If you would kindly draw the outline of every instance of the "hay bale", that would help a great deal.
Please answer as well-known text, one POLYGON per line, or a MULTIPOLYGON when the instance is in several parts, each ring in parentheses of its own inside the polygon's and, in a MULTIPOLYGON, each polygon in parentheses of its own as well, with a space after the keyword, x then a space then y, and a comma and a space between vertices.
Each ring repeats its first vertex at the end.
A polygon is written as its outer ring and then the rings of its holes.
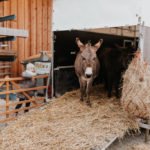
POLYGON ((140 52, 136 53, 135 57, 132 61, 128 68, 123 77, 124 81, 123 82, 123 87, 121 101, 123 109, 131 116, 133 117, 146 118, 150 116, 150 71, 149 71, 147 63, 143 60, 140 52))

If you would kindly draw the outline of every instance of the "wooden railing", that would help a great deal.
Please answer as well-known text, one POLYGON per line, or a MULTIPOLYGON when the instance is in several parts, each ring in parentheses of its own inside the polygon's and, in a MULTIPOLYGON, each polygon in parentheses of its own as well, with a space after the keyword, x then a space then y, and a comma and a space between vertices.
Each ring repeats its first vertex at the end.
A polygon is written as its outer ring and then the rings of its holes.
MULTIPOLYGON (((16 118, 15 112, 18 112, 23 111, 28 109, 28 110, 39 106, 42 105, 36 102, 39 101, 44 100, 47 98, 45 97, 33 97, 35 98, 30 97, 27 93, 27 91, 38 90, 46 89, 47 87, 46 85, 42 86, 35 87, 26 89, 22 89, 16 82, 25 80, 25 78, 19 77, 15 78, 11 78, 8 76, 4 77, 6 78, 0 79, 0 87, 3 87, 1 86, 6 85, 6 91, 4 91, 0 92, 0 95, 6 95, 6 100, 5 98, 6 104, 4 104, 0 105, 0 109, 3 108, 5 108, 5 111, 1 111, 0 114, 0 118, 5 115, 7 116, 3 119, 0 119, 0 123, 6 122, 15 118, 16 118), (18 93, 20 92, 25 95, 28 99, 23 101, 11 102, 10 103, 9 94, 14 93, 18 93), (33 105, 28 107, 23 107, 19 109, 10 109, 10 106, 14 106, 18 104, 28 103, 29 102, 33 103, 33 105), (11 85, 16 88, 15 89, 15 90, 10 89, 10 85, 11 85), (11 114, 13 115, 10 115, 11 114)), ((48 77, 47 73, 46 75, 43 75, 32 77, 36 79, 39 78, 48 78, 48 77)))

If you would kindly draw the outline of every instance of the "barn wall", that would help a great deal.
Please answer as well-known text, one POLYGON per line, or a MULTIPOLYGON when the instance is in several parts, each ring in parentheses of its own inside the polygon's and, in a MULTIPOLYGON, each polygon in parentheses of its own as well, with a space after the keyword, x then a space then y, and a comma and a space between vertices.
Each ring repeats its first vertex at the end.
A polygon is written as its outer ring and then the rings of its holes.
MULTIPOLYGON (((8 25, 9 25, 10 28, 15 28, 28 30, 29 32, 29 37, 27 38, 17 38, 16 41, 11 42, 11 46, 12 50, 17 50, 18 52, 18 57, 16 61, 12 63, 13 76, 20 76, 21 73, 23 68, 20 64, 21 61, 29 56, 34 55, 40 52, 41 51, 51 51, 52 43, 52 38, 51 40, 52 35, 51 31, 52 23, 52 1, 54 0, 7 0, 9 1, 1 2, 0 5, 0 16, 5 16, 9 15, 16 14, 17 17, 16 20, 10 21, 8 25)), ((5 26, 5 23, 1 23, 2 26, 5 26)))

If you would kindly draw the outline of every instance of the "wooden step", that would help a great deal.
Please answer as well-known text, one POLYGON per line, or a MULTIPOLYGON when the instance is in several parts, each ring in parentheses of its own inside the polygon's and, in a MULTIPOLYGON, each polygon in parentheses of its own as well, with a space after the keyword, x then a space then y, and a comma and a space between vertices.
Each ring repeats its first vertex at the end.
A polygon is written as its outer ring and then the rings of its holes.
POLYGON ((4 50, 0 50, 0 61, 14 61, 15 60, 17 56, 17 52, 15 51, 4 50))

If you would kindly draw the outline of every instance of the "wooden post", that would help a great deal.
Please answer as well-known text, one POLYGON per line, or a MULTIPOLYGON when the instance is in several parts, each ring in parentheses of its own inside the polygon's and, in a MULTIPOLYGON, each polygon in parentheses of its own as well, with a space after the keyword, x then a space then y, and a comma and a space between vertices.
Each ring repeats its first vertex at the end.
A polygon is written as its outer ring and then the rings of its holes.
MULTIPOLYGON (((149 133, 149 129, 146 129, 145 136, 145 142, 148 142, 149 133)), ((150 124, 150 120, 149 116, 146 120, 146 122, 149 126, 150 124)))
MULTIPOLYGON (((6 105, 9 104, 9 94, 10 93, 6 94, 6 105)), ((9 91, 9 81, 6 81, 6 91, 9 91)), ((9 106, 6 106, 6 112, 10 111, 9 110, 9 106)), ((9 114, 6 114, 6 118, 9 118, 9 114)))

